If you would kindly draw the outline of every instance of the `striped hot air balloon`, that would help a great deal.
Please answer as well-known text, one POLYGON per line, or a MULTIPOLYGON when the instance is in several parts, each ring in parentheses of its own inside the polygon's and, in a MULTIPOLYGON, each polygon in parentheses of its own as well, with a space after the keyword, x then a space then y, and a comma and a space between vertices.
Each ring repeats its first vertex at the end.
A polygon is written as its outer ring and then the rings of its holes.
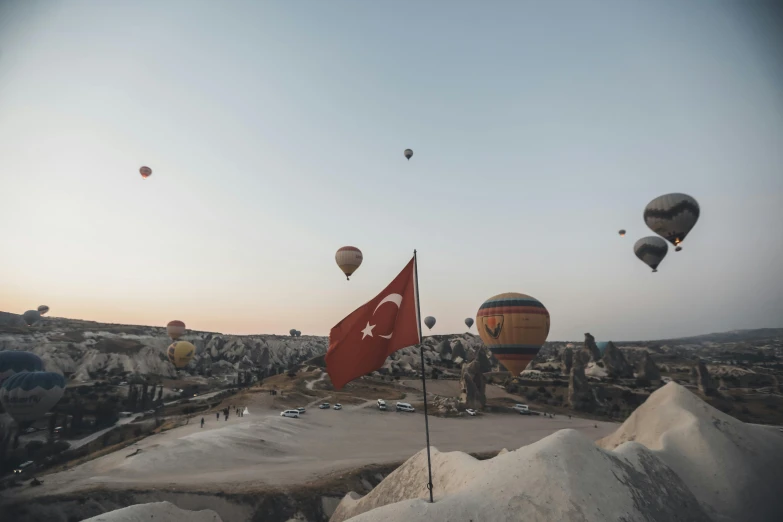
POLYGON ((170 338, 175 341, 181 337, 185 332, 186 326, 184 322, 177 320, 172 320, 167 325, 167 333, 170 338))
POLYGON ((363 260, 363 254, 358 248, 351 246, 344 246, 337 250, 335 257, 336 263, 346 276, 346 279, 349 280, 350 276, 359 268, 363 260))
POLYGON ((169 346, 167 350, 167 355, 170 362, 177 368, 183 368, 191 361, 195 353, 195 346, 187 341, 176 341, 169 346))
POLYGON ((35 354, 30 352, 6 350, 7 351, 0 351, 0 386, 7 379, 13 375, 18 373, 25 372, 43 371, 44 367, 43 361, 35 354))
POLYGON ((140 167, 139 171, 143 179, 147 179, 152 174, 152 170, 149 167, 145 166, 141 166, 143 167, 140 167))
POLYGON ((634 252, 637 257, 651 268, 653 272, 657 272, 657 268, 662 261, 666 257, 668 250, 668 245, 664 240, 657 236, 650 236, 639 239, 634 245, 634 252))
POLYGON ((675 246, 675 251, 680 251, 682 242, 695 225, 700 215, 700 207, 697 201, 689 195, 678 193, 672 193, 660 196, 649 202, 644 211, 643 217, 646 224, 652 231, 661 236, 675 246))
POLYGON ((22 372, 14 375, 5 380, 0 388, 0 401, 7 412, 18 422, 32 421, 42 417, 62 398, 66 385, 66 381, 62 375, 51 372, 22 372))
POLYGON ((540 301, 528 295, 514 292, 500 294, 490 298, 482 304, 477 313, 476 322, 481 339, 497 360, 515 376, 519 375, 536 355, 546 340, 550 329, 550 317, 548 311, 540 301))
POLYGON ((37 309, 40 314, 43 315, 47 313, 50 309, 49 306, 45 305, 40 305, 37 309))

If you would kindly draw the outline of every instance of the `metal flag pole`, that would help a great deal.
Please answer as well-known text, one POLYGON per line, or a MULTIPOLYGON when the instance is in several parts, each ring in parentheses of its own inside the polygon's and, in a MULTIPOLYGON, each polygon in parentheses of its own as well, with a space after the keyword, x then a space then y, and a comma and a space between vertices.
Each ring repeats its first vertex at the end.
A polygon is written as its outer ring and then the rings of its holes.
POLYGON ((422 336, 420 310, 418 274, 417 263, 417 251, 414 249, 414 271, 415 279, 416 301, 417 324, 420 350, 421 364, 421 371, 424 399, 424 406, 425 426, 427 449, 428 471, 428 480, 427 487, 429 491, 430 502, 433 503, 433 490, 431 464, 430 446, 427 405, 427 397, 425 373, 425 362, 423 352, 422 336))

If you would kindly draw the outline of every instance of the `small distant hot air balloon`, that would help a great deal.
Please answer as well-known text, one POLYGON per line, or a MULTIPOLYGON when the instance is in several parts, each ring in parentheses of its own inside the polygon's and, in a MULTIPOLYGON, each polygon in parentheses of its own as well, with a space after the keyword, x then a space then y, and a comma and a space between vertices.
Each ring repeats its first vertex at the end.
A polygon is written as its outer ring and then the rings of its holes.
POLYGON ((191 361, 195 353, 195 346, 187 341, 176 341, 169 346, 167 350, 167 355, 170 362, 177 368, 183 368, 191 361))
POLYGON ((411 160, 410 159, 413 155, 413 151, 410 149, 405 149, 404 154, 407 160, 411 160))
POLYGON ((0 388, 0 401, 5 409, 17 422, 32 421, 42 417, 57 403, 64 394, 66 382, 63 376, 57 373, 36 371, 37 372, 22 372, 11 376, 5 380, 0 388))
POLYGON ((44 367, 43 361, 35 354, 30 352, 5 350, 7 351, 0 351, 0 386, 7 379, 13 375, 22 372, 28 372, 43 371, 44 367))
POLYGON ((49 306, 45 305, 40 305, 37 309, 40 314, 43 315, 47 313, 50 309, 49 306))
POLYGON ((177 320, 172 320, 167 325, 167 333, 170 338, 175 341, 181 337, 185 332, 186 326, 184 322, 177 320))
POLYGON ((640 260, 652 268, 652 272, 657 272, 657 268, 667 254, 668 250, 668 245, 664 240, 657 236, 649 236, 639 239, 634 245, 634 253, 640 260))
POLYGON ((363 254, 358 248, 351 246, 346 246, 339 248, 335 255, 336 263, 346 276, 346 279, 349 280, 350 276, 359 268, 363 260, 363 254))
POLYGON ((469 317, 470 318, 466 318, 464 322, 466 322, 465 323, 469 330, 470 329, 474 323, 474 319, 469 317))
POLYGON ((152 169, 146 166, 142 166, 139 170, 140 173, 143 179, 145 179, 152 175, 152 169))
POLYGON ((644 221, 651 230, 673 244, 676 251, 680 251, 682 242, 695 225, 700 215, 700 208, 698 202, 691 196, 679 193, 672 193, 657 197, 648 203, 644 211, 644 221))
POLYGON ((546 340, 550 327, 550 317, 548 311, 540 301, 526 294, 514 293, 505 293, 491 297, 481 305, 477 313, 476 322, 481 339, 498 361, 515 376, 519 375, 536 355, 546 340))
POLYGON ((290 331, 289 329, 289 334, 291 337, 295 337, 296 335, 296 331, 295 329, 291 329, 290 331))
POLYGON ((435 318, 431 316, 427 316, 424 320, 425 325, 431 330, 436 323, 436 318, 435 318))
POLYGON ((624 237, 626 234, 626 230, 624 229, 620 229, 618 233, 619 233, 620 237, 624 237))
POLYGON ((41 313, 37 310, 28 310, 22 315, 23 319, 28 326, 33 325, 41 319, 41 313))
POLYGON ((300 337, 302 334, 302 332, 298 330, 296 330, 296 337, 300 337))

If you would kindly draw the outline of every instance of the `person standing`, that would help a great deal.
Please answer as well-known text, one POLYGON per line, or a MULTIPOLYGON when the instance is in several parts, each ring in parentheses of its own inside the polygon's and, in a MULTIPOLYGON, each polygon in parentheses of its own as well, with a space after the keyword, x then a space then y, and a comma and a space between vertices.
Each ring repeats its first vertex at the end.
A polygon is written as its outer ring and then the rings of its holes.
POLYGON ((205 421, 204 417, 202 417, 201 420, 201 428, 203 428, 205 421))

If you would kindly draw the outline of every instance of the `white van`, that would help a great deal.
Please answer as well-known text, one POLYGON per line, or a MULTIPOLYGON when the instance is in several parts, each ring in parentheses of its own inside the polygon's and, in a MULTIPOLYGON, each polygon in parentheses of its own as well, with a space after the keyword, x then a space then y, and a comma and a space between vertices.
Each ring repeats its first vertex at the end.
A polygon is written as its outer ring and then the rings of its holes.
POLYGON ((530 411, 528 405, 522 404, 515 404, 514 408, 513 409, 521 414, 525 415, 529 415, 530 411))
POLYGON ((415 410, 411 404, 402 402, 397 402, 396 405, 396 409, 397 411, 408 412, 415 412, 415 410))
POLYGON ((300 414, 298 410, 292 410, 286 410, 282 412, 281 412, 280 416, 294 418, 299 418, 300 414))

